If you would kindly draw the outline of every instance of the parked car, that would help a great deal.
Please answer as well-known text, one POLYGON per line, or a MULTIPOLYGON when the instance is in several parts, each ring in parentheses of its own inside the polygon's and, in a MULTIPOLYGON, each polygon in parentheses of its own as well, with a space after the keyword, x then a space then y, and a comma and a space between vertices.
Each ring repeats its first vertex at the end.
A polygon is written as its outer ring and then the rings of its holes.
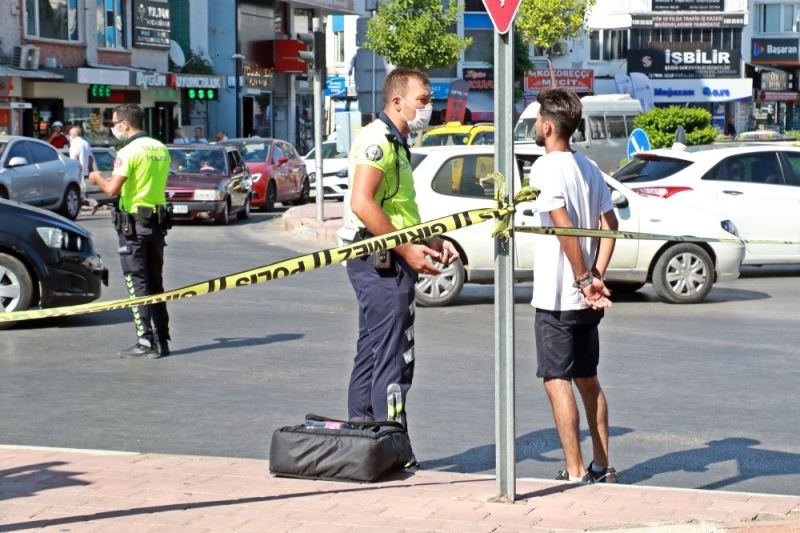
MULTIPOLYGON (((99 298, 101 294, 101 283, 107 285, 108 274, 99 255, 94 251, 92 239, 88 231, 64 218, 44 210, 8 200, 0 200, 0 313, 21 311, 34 307, 45 308, 86 303, 99 298)), ((0 328, 5 327, 13 323, 0 323, 0 328)))
POLYGON ((273 210, 276 202, 280 202, 285 205, 290 204, 300 205, 308 202, 310 193, 310 181, 307 174, 305 162, 290 143, 279 139, 253 137, 244 139, 232 139, 216 144, 236 147, 241 153, 252 177, 253 185, 252 206, 269 211, 273 210))
POLYGON ((420 147, 441 146, 482 145, 493 145, 495 128, 493 124, 483 123, 473 124, 462 124, 459 122, 449 122, 443 126, 432 128, 425 132, 421 139, 420 147))
MULTIPOLYGON (((323 142, 322 147, 323 169, 323 190, 324 198, 342 200, 348 187, 348 153, 338 151, 336 140, 323 142)), ((316 174, 315 170, 316 162, 316 152, 313 148, 304 158, 310 185, 310 195, 316 197, 316 174)))
POLYGON ((167 199, 172 205, 174 220, 199 220, 210 219, 219 224, 227 224, 232 214, 241 219, 249 218, 251 205, 251 177, 239 151, 235 146, 219 144, 211 145, 202 145, 170 145, 171 167, 166 190, 167 199))
MULTIPOLYGON (((605 277, 617 290, 636 290, 651 281, 659 297, 664 301, 674 303, 694 303, 704 299, 715 281, 729 281, 737 278, 744 251, 742 243, 680 243, 672 241, 619 240, 605 277)), ((412 151, 417 203, 423 220, 429 220, 457 212, 494 206, 493 184, 481 184, 479 180, 494 170, 493 147, 462 147, 417 148, 412 151)), ((612 195, 621 231, 628 231, 721 238, 736 237, 733 224, 705 211, 676 205, 661 199, 642 197, 609 176, 604 175, 612 195)), ((421 276, 417 286, 417 302, 426 306, 448 305, 456 299, 465 282, 490 283, 494 282, 494 249, 491 223, 484 223, 449 232, 444 236, 453 242, 461 254, 460 260, 444 268, 439 276, 421 276)), ((515 277, 520 280, 532 279, 534 235, 518 231, 515 235, 515 277)), ((543 152, 542 148, 531 146, 515 147, 517 162, 513 179, 519 188, 520 177, 543 152)), ((519 205, 515 218, 515 226, 539 225, 533 203, 519 205)))
POLYGON ((82 181, 79 163, 59 154, 57 150, 48 143, 32 138, 17 136, 0 136, 0 198, 9 199, 55 211, 72 220, 76 219, 80 212, 82 197, 82 181))
MULTIPOLYGON (((634 159, 614 173, 614 177, 640 194, 665 198, 674 203, 709 209, 734 222, 742 239, 790 241, 800 242, 800 148, 776 144, 763 144, 691 151, 671 150, 656 150, 635 154, 634 159)), ((800 263, 800 244, 747 244, 744 264, 753 265, 785 263, 800 263)))

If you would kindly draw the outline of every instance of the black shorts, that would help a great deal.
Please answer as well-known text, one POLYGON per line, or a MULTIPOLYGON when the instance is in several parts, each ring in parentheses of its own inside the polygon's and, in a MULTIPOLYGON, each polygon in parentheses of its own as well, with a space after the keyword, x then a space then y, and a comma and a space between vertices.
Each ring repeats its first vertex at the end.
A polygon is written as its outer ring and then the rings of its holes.
POLYGON ((537 308, 535 316, 535 331, 537 354, 537 376, 541 378, 558 378, 565 379, 593 377, 597 375, 599 352, 598 325, 604 314, 603 310, 595 310, 589 309, 565 311, 550 311, 537 308))

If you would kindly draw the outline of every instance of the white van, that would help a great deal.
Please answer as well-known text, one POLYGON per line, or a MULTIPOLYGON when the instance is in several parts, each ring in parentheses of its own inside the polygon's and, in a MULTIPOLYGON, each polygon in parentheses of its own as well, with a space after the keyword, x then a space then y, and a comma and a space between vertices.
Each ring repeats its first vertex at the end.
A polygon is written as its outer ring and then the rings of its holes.
MULTIPOLYGON (((626 157, 627 139, 633 129, 633 119, 643 111, 640 102, 626 94, 606 94, 582 97, 583 116, 580 126, 571 139, 573 149, 583 152, 586 156, 595 161, 603 171, 610 173, 619 168, 621 160, 626 157)), ((514 143, 535 142, 535 123, 539 110, 539 102, 533 102, 522 113, 514 129, 514 143)))

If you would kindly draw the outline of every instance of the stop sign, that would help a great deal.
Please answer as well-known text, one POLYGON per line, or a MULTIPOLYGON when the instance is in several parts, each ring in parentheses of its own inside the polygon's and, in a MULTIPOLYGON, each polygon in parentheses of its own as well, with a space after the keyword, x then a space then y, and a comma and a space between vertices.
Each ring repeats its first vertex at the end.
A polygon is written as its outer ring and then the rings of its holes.
POLYGON ((516 16, 520 6, 521 0, 482 0, 497 32, 501 34, 507 33, 516 16))

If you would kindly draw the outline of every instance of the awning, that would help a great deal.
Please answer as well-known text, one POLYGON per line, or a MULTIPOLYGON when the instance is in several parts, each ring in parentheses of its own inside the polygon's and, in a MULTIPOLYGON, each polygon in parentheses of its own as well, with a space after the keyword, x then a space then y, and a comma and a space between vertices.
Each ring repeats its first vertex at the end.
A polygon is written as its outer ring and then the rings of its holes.
POLYGON ((19 69, 4 65, 0 65, 0 76, 9 77, 20 77, 26 79, 58 80, 63 80, 63 75, 58 74, 45 70, 33 70, 19 69))

